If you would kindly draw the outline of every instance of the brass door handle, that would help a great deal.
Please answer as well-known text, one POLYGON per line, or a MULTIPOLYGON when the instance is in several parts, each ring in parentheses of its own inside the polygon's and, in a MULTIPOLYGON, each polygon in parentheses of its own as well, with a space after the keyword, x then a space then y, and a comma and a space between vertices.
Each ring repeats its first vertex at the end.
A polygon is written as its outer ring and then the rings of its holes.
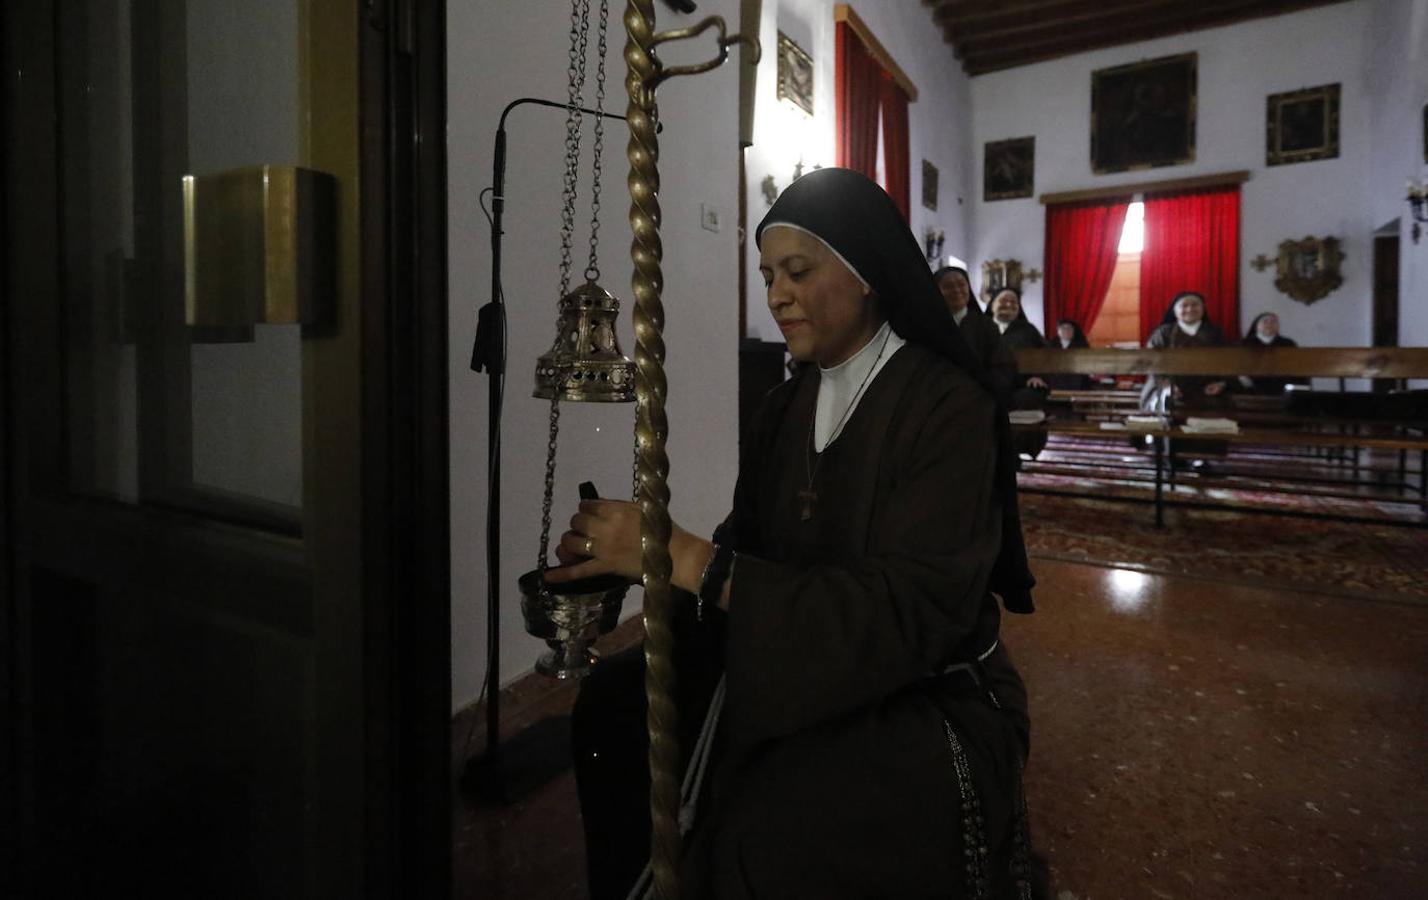
POLYGON ((328 174, 292 166, 259 165, 209 175, 183 175, 185 292, 185 321, 189 326, 228 327, 262 324, 314 324, 330 322, 334 305, 334 215, 336 178, 328 174))

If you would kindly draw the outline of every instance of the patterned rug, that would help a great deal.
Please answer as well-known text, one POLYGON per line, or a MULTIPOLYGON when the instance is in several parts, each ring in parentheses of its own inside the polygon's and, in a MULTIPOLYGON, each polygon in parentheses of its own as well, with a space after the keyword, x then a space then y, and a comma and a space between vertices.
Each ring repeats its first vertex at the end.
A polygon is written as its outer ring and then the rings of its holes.
MULTIPOLYGON (((1362 455, 1362 470, 1357 472, 1345 461, 1267 452, 1262 447, 1230 447, 1228 455, 1209 457, 1177 472, 1175 488, 1165 487, 1165 502, 1282 511, 1290 514, 1363 518, 1410 524, 1428 524, 1420 492, 1421 479, 1415 459, 1400 476, 1396 454, 1362 455)), ((1151 502, 1154 496, 1154 466, 1148 452, 1122 444, 1056 435, 1034 462, 1026 462, 1018 480, 1022 488, 1151 502)))
POLYGON ((1388 601, 1428 604, 1428 529, 1387 524, 1368 524, 1285 517, 1266 513, 1167 507, 1164 528, 1156 529, 1149 505, 1023 492, 1020 503, 1028 550, 1034 556, 1122 567, 1167 574, 1186 574, 1241 583, 1388 601))

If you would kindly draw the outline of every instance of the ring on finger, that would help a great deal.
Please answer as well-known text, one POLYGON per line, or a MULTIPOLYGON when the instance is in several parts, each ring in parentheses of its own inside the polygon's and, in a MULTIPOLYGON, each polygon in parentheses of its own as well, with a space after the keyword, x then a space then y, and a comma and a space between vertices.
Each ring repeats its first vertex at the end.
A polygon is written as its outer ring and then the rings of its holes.
POLYGON ((587 536, 584 542, 584 554, 587 556, 594 556, 594 541, 593 537, 587 536))

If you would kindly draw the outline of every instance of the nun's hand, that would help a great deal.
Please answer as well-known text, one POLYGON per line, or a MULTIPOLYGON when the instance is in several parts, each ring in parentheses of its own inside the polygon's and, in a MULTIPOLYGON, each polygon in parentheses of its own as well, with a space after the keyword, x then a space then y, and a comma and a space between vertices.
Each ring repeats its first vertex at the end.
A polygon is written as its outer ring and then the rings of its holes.
POLYGON ((581 501, 578 512, 570 519, 570 529, 561 536, 555 552, 562 566, 546 570, 546 582, 557 583, 599 575, 614 574, 633 580, 639 579, 642 571, 641 548, 641 519, 639 506, 632 502, 600 499, 581 501))
POLYGON ((1030 376, 1027 380, 1027 386, 1036 389, 1044 390, 1048 388, 1047 382, 1043 379, 1037 376, 1030 376))
POLYGON ((1225 381, 1218 381, 1207 384, 1204 388, 1204 394, 1208 396, 1216 396, 1223 392, 1226 386, 1225 381))

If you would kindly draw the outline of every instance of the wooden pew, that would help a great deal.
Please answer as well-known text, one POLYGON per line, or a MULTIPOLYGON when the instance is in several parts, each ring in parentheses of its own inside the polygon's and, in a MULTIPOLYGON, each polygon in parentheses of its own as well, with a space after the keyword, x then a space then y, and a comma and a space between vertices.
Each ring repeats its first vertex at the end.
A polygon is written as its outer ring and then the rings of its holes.
MULTIPOLYGON (((1275 348, 1225 347, 1219 348, 1117 350, 1112 349, 1026 350, 1016 352, 1019 371, 1041 375, 1061 374, 1283 376, 1378 379, 1428 379, 1428 348, 1275 348)), ((1122 454, 1129 436, 1148 435, 1154 450, 1156 525, 1163 524, 1164 484, 1174 487, 1174 467, 1170 439, 1207 439, 1231 444, 1294 448, 1339 448, 1352 450, 1357 483, 1359 450, 1366 447, 1399 451, 1400 480, 1404 479, 1406 452, 1419 454, 1419 503, 1428 514, 1428 410, 1428 406, 1396 418, 1339 416, 1333 418, 1296 416, 1275 411, 1229 410, 1213 413, 1243 423, 1238 434, 1189 435, 1177 428, 1106 432, 1098 422, 1050 420, 1036 425, 1016 425, 1016 430, 1104 437, 1119 441, 1122 454), (1333 426, 1337 431, 1325 432, 1323 426, 1333 426)), ((1090 417, 1114 420, 1128 407, 1126 391, 1053 392, 1052 400, 1094 412, 1090 417)))
POLYGON ((1019 350, 1015 354, 1019 371, 1025 374, 1132 374, 1286 376, 1305 376, 1366 379, 1393 378, 1428 379, 1428 348, 1281 348, 1220 347, 1208 348, 1134 349, 1019 350))

